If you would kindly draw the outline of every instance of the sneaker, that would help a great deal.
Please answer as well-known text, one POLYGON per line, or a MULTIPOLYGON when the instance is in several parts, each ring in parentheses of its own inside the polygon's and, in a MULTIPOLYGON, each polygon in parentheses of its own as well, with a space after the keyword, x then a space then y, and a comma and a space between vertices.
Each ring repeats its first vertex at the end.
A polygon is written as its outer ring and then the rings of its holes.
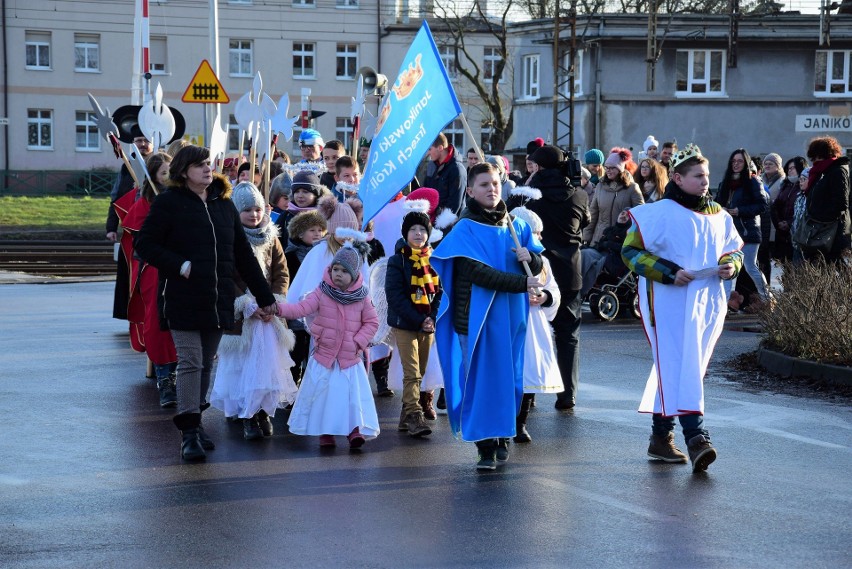
POLYGON ((348 436, 349 445, 351 449, 357 449, 363 446, 366 441, 363 435, 361 435, 358 427, 355 427, 351 433, 348 436))
POLYGON ((258 440, 263 438, 263 434, 258 423, 256 416, 251 418, 243 418, 243 424, 244 436, 245 440, 258 440))
POLYGON ((495 457, 498 464, 503 464, 507 462, 509 457, 509 438, 498 438, 497 443, 495 457))
POLYGON ((335 447, 336 443, 333 435, 320 435, 319 440, 319 447, 335 447))
POLYGON ((667 436, 663 437, 653 434, 651 435, 647 453, 650 458, 663 461, 669 463, 684 463, 688 462, 688 457, 675 445, 673 432, 669 432, 667 436))
POLYGON ((264 437, 268 437, 272 436, 274 431, 270 416, 263 410, 260 410, 255 417, 258 423, 260 429, 264 437))
POLYGON ((408 431, 409 427, 408 426, 407 417, 408 417, 405 413, 404 409, 400 412, 400 417, 398 425, 398 431, 403 432, 408 431))
POLYGON ((478 461, 476 465, 476 470, 496 470, 497 465, 496 452, 496 447, 493 440, 489 439, 489 440, 480 441, 476 443, 478 451, 478 461))
POLYGON ((159 397, 159 403, 161 408, 173 408, 177 406, 176 384, 171 375, 157 380, 157 385, 159 397))
POLYGON ((699 472, 706 471, 709 465, 717 459, 717 454, 708 437, 704 435, 697 435, 687 442, 689 457, 693 466, 693 472, 699 472))
POLYGON ((420 437, 430 435, 432 432, 422 412, 416 412, 410 413, 406 416, 407 430, 410 436, 415 437, 420 437))

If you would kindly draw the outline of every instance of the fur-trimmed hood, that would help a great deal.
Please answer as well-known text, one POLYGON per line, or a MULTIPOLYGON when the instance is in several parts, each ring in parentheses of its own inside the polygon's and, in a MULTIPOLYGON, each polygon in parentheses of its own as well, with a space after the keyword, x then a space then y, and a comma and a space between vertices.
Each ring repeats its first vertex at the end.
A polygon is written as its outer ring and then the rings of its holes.
MULTIPOLYGON (((230 200, 232 193, 232 186, 227 177, 219 173, 213 172, 213 180, 208 187, 209 197, 218 197, 222 199, 230 200)), ((170 179, 168 185, 169 188, 190 190, 183 181, 175 181, 170 179)))

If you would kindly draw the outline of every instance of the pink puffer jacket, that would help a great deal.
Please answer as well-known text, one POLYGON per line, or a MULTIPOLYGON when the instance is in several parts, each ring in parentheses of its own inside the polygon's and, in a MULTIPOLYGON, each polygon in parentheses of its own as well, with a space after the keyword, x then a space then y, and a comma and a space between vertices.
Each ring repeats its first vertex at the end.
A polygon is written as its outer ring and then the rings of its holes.
MULTIPOLYGON (((279 304, 279 314, 290 320, 314 314, 315 318, 308 329, 315 340, 315 350, 313 356, 320 364, 327 368, 332 368, 334 361, 338 360, 341 370, 361 363, 360 355, 378 330, 378 318, 370 298, 347 305, 341 304, 322 292, 322 288, 318 287, 302 301, 295 304, 279 304)), ((364 279, 359 275, 358 279, 350 285, 348 291, 354 291, 362 285, 364 279)), ((333 286, 327 269, 322 280, 333 286)))

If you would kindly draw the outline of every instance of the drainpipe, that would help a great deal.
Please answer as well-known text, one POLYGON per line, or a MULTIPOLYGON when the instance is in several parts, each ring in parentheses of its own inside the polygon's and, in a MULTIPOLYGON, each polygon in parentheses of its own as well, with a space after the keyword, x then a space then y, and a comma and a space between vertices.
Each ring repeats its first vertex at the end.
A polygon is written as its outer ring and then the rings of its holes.
POLYGON ((594 148, 600 148, 601 132, 601 118, 602 114, 601 93, 601 77, 602 71, 601 66, 604 23, 603 17, 601 17, 598 30, 598 41, 596 42, 595 81, 594 135, 594 148))
MULTIPOLYGON (((3 116, 8 119, 9 115, 8 111, 9 107, 8 100, 9 95, 8 82, 8 46, 7 35, 6 12, 6 1, 2 0, 2 5, 0 5, 0 10, 2 10, 3 56, 3 116)), ((4 169, 9 171, 9 125, 3 126, 4 138, 4 169)), ((3 190, 8 190, 8 176, 3 176, 3 190)))

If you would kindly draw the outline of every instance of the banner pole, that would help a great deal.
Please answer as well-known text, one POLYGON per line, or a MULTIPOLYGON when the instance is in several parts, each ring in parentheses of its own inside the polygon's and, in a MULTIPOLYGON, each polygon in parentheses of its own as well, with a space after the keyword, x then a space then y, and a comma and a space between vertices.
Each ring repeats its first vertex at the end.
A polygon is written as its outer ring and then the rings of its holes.
POLYGON ((478 157, 480 162, 484 162, 485 160, 484 156, 480 147, 476 140, 470 127, 463 112, 459 116, 461 119, 463 126, 465 132, 471 142, 474 149, 478 157))

